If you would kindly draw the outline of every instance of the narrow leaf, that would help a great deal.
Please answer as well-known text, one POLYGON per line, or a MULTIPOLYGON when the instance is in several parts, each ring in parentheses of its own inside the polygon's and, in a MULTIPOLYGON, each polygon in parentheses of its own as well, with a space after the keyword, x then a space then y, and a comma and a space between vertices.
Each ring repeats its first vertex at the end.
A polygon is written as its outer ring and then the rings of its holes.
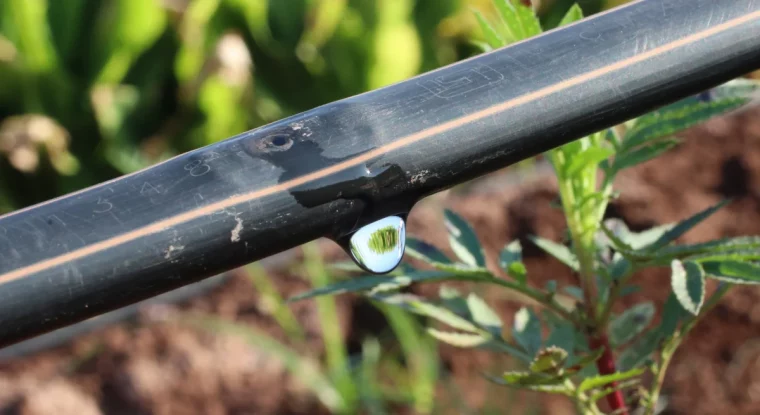
POLYGON ((406 253, 413 257, 429 263, 451 264, 452 263, 450 259, 436 247, 424 241, 410 237, 406 239, 405 247, 406 253))
POLYGON ((498 10, 507 32, 507 43, 512 43, 526 39, 541 33, 541 29, 539 21, 533 11, 532 7, 523 5, 519 2, 514 2, 511 0, 495 0, 494 3, 498 10))
POLYGON ((704 271, 700 265, 696 263, 688 261, 684 263, 678 260, 673 260, 671 264, 671 280, 673 292, 683 307, 694 315, 698 315, 704 301, 705 291, 705 275, 704 271))
POLYGON ((738 251, 710 252, 701 254, 688 256, 686 259, 690 261, 701 263, 710 262, 722 262, 726 261, 739 262, 748 262, 760 260, 760 250, 738 250, 738 251))
POLYGON ((521 372, 507 372, 502 375, 503 379, 507 384, 515 386, 532 386, 554 384, 558 384, 562 382, 562 377, 547 375, 541 373, 521 372))
POLYGON ((449 241, 453 250, 459 259, 467 265, 474 267, 485 267, 486 262, 483 250, 474 231, 464 219, 452 211, 445 209, 445 224, 449 234, 449 241))
POLYGON ((760 252, 760 237, 739 237, 735 238, 726 238, 702 243, 692 244, 685 244, 663 247, 653 252, 647 251, 626 252, 626 255, 630 255, 635 258, 664 259, 670 260, 670 259, 686 257, 693 257, 699 260, 699 262, 706 261, 713 256, 717 259, 738 259, 733 255, 741 256, 746 260, 754 260, 756 252, 760 252))
POLYGON ((680 142, 675 139, 668 139, 666 140, 662 140, 621 153, 616 156, 612 165, 613 174, 623 170, 645 162, 655 158, 666 152, 676 146, 680 142))
POLYGON ((334 283, 312 290, 297 295, 288 299, 288 302, 293 302, 325 295, 333 295, 358 292, 369 292, 381 286, 386 287, 396 286, 398 288, 406 286, 416 282, 426 282, 447 280, 456 278, 449 273, 438 271, 421 271, 413 274, 390 277, 383 275, 374 275, 354 278, 334 283))
POLYGON ((580 392, 584 392, 601 387, 603 387, 613 382, 623 381, 640 375, 644 372, 645 368, 636 368, 638 369, 633 369, 623 372, 618 372, 607 375, 602 375, 584 379, 578 388, 580 392))
POLYGON ((659 239, 666 233, 675 227, 675 223, 670 224, 664 224, 638 233, 630 232, 624 240, 628 244, 634 249, 639 249, 652 244, 659 239))
POLYGON ((496 30, 486 19, 482 14, 482 13, 476 10, 472 10, 475 16, 480 28, 483 33, 485 40, 490 47, 495 49, 504 46, 506 43, 504 39, 498 34, 496 30))
POLYGON ((558 243, 542 238, 534 236, 529 239, 540 248, 566 265, 575 271, 578 271, 579 267, 578 260, 568 247, 558 243))
POLYGON ((428 328, 427 332, 432 336, 438 340, 456 347, 467 348, 478 347, 488 342, 490 338, 481 334, 469 333, 462 333, 442 331, 432 328, 428 328))
POLYGON ((760 284, 760 265, 754 263, 733 261, 710 262, 706 262, 701 264, 709 277, 735 284, 760 284))
POLYGON ((412 311, 439 321, 456 329, 473 333, 479 333, 482 331, 470 321, 456 314, 451 311, 433 304, 417 299, 415 300, 406 302, 412 311))
POLYGON ((629 379, 621 382, 615 386, 608 387, 601 389, 589 396, 588 401, 591 402, 595 402, 601 399, 618 390, 623 390, 630 387, 638 385, 641 382, 640 379, 629 379))
POLYGON ((707 102, 689 98, 667 106, 639 118, 627 133, 623 143, 623 148, 632 148, 647 142, 672 135, 680 131, 701 123, 715 116, 723 114, 740 107, 749 101, 743 97, 723 97, 707 102))
POLYGON ((664 233, 654 242, 650 245, 646 247, 646 250, 652 252, 657 250, 672 242, 703 221, 727 204, 729 200, 725 200, 690 217, 679 223, 664 233))
POLYGON ((589 168, 597 169, 599 163, 608 158, 616 152, 612 149, 603 147, 591 147, 573 156, 569 163, 566 167, 564 173, 564 177, 569 178, 576 176, 583 170, 589 168))

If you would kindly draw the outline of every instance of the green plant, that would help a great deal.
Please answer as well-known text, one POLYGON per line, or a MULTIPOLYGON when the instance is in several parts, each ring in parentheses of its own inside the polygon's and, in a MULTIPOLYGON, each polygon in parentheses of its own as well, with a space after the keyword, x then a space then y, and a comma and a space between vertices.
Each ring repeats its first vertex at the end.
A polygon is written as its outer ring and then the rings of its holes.
MULTIPOLYGON (((667 368, 675 351, 697 322, 718 302, 732 284, 760 284, 760 237, 741 237, 688 245, 674 243, 683 235, 727 203, 719 203, 682 221, 639 232, 630 231, 621 220, 603 220, 609 201, 616 196, 612 182, 621 171, 657 157, 678 144, 675 133, 720 114, 739 108, 760 85, 751 81, 735 80, 701 95, 672 104, 614 128, 590 135, 544 154, 552 164, 558 183, 561 207, 567 221, 567 244, 534 237, 532 242, 573 270, 578 284, 559 288, 554 280, 542 288, 534 286, 522 261, 520 241, 509 243, 499 254, 500 265, 509 277, 503 278, 486 268, 485 253, 473 229, 459 215, 446 210, 445 219, 450 245, 457 258, 454 262, 432 245, 410 238, 407 243, 407 254, 434 269, 409 268, 399 275, 363 277, 326 286, 296 297, 300 299, 344 292, 358 292, 375 301, 429 318, 439 324, 428 328, 428 333, 442 342, 465 348, 481 348, 508 354, 524 364, 522 370, 487 376, 493 381, 506 386, 563 395, 573 400, 580 414, 601 414, 600 402, 605 400, 609 413, 626 414, 633 405, 653 415, 667 368), (464 295, 444 285, 436 302, 398 290, 416 284, 444 281, 463 281, 496 286, 518 293, 531 302, 516 313, 509 337, 500 316, 477 294, 464 295), (637 304, 619 313, 613 311, 619 299, 636 290, 634 275, 649 267, 671 267, 672 292, 662 308, 662 320, 652 327, 656 307, 650 302, 637 304), (718 290, 707 296, 706 279, 719 280, 718 290), (654 380, 645 386, 643 379, 648 371, 654 380)), ((500 24, 493 24, 476 12, 485 40, 482 49, 496 48, 541 33, 542 27, 531 8, 511 0, 493 0, 500 14, 500 24)), ((568 24, 583 17, 581 9, 576 5, 570 8, 558 25, 568 24)))

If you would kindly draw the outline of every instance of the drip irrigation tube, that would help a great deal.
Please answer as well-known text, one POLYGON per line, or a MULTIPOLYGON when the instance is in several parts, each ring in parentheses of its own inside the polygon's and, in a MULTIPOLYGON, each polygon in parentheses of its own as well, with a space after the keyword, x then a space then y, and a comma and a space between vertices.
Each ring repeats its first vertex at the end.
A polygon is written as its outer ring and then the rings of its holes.
POLYGON ((511 46, 458 63, 385 88, 322 106, 100 185, 0 217, 0 347, 152 297, 323 236, 341 239, 362 225, 391 214, 404 214, 420 198, 495 170, 760 68, 760 0, 642 0, 511 46))

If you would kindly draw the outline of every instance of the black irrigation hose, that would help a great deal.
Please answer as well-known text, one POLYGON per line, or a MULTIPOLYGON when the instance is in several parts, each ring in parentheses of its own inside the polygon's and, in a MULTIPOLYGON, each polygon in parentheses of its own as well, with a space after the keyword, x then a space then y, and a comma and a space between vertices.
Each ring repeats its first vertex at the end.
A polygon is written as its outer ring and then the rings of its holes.
POLYGON ((403 213, 424 196, 484 174, 724 82, 760 67, 760 0, 642 0, 564 28, 388 87, 327 105, 177 157, 154 167, 0 218, 0 346, 7 345, 173 289, 324 236, 343 238, 358 226, 391 214, 403 213))

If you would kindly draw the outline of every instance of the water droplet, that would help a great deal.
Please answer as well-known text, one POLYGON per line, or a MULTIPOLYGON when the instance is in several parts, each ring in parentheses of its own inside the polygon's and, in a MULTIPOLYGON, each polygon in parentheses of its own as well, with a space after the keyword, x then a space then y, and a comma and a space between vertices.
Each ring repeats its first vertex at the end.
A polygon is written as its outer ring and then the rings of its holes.
POLYGON ((350 236, 346 249, 357 265, 369 272, 377 274, 385 274, 396 268, 402 259, 405 246, 405 224, 404 219, 398 216, 390 216, 364 226, 350 236))

